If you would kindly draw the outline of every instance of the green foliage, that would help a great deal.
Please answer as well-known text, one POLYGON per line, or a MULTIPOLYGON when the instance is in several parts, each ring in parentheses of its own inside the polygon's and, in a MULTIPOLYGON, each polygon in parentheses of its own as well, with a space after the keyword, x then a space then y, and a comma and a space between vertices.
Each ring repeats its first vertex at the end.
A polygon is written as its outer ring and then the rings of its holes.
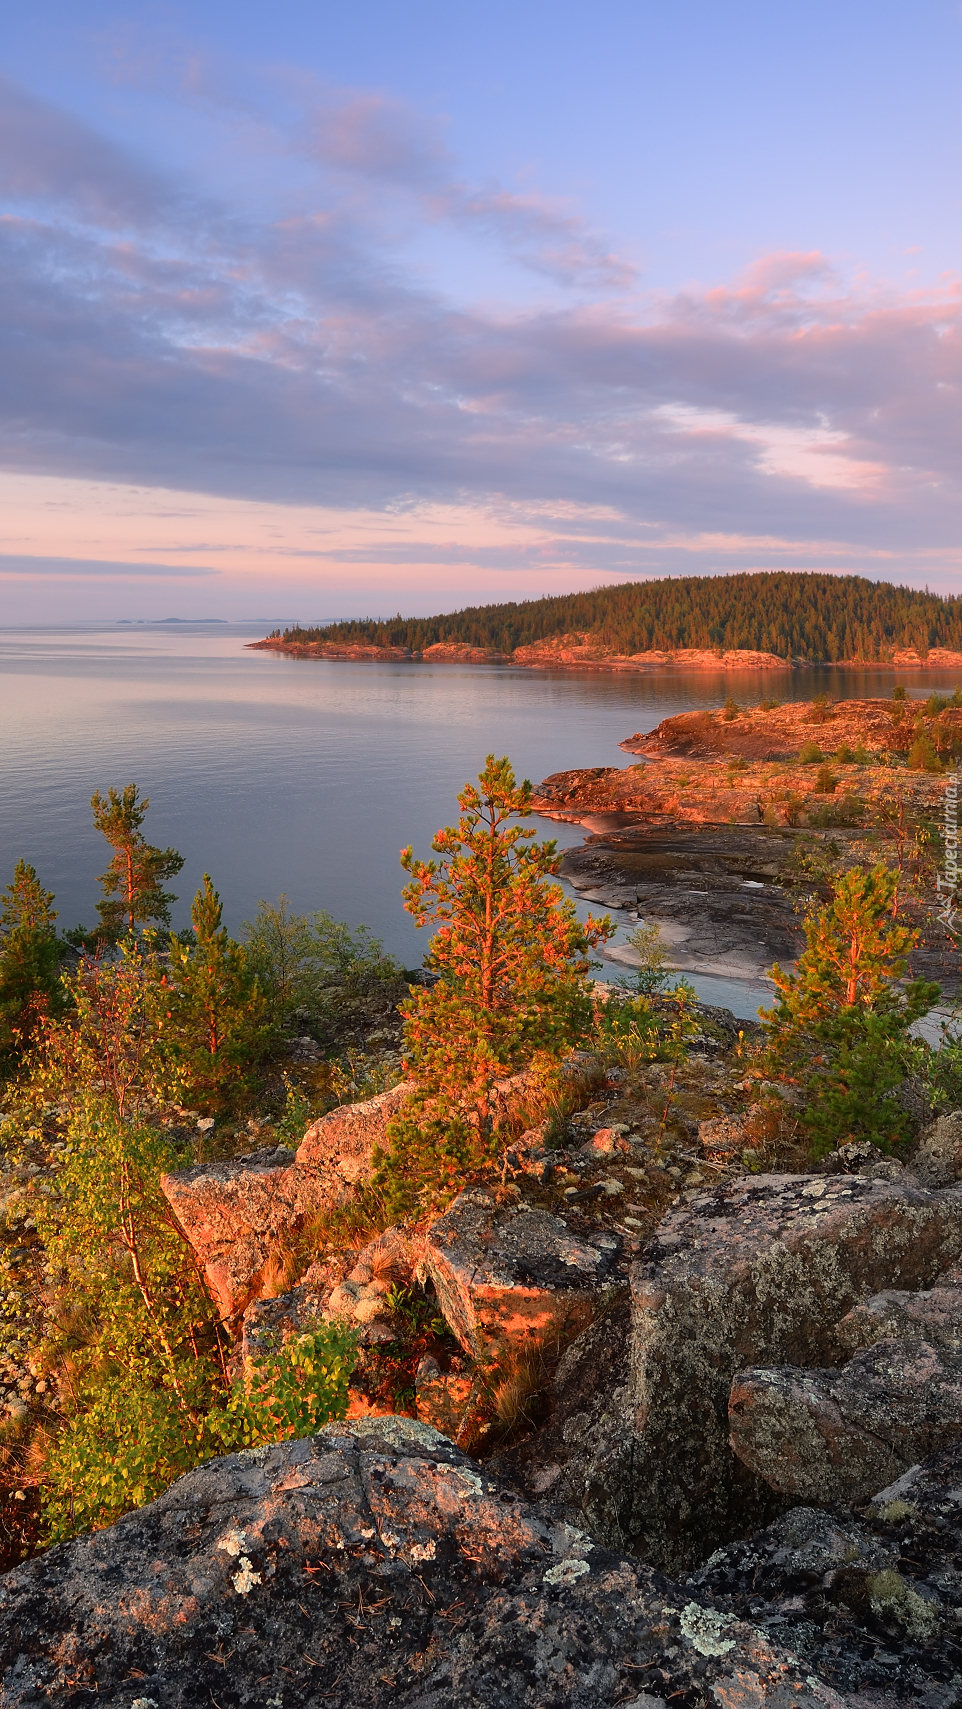
POLYGON ((871 755, 860 738, 852 754, 852 763, 861 766, 866 766, 872 763, 871 755))
POLYGON ((920 729, 916 734, 908 753, 908 769, 930 772, 941 772, 943 767, 930 737, 920 729))
POLYGON ((855 753, 851 748, 847 742, 843 741, 839 746, 834 756, 835 762, 840 765, 844 765, 856 763, 856 758, 855 753))
POLYGON ((740 708, 737 703, 730 694, 726 699, 723 709, 723 717, 725 721, 730 722, 736 720, 740 713, 740 708))
POLYGON ((775 965, 771 972, 779 997, 772 1010, 760 1012, 769 1034, 769 1056, 774 1067, 802 1081, 809 1099, 803 1118, 817 1156, 850 1138, 869 1138, 884 1151, 900 1145, 908 1135, 908 1118, 892 1094, 914 1063, 917 1047, 909 1035, 909 1028, 929 1010, 940 994, 938 986, 920 979, 901 985, 917 935, 899 923, 893 914, 899 876, 881 864, 871 869, 855 867, 835 879, 829 904, 811 909, 804 923, 806 946, 792 975, 775 965))
POLYGON ((131 782, 120 792, 111 787, 106 798, 96 790, 91 800, 95 826, 103 835, 114 852, 108 867, 99 880, 105 896, 96 906, 101 920, 100 933, 109 941, 116 941, 125 933, 147 926, 170 927, 170 904, 177 898, 162 886, 180 871, 184 863, 183 857, 173 848, 162 850, 147 843, 141 829, 149 804, 149 798, 140 798, 137 784, 131 782))
POLYGON ((622 984, 631 984, 638 993, 649 996, 664 990, 668 982, 671 962, 670 950, 663 940, 658 923, 640 924, 625 940, 639 954, 639 962, 630 980, 621 980, 622 984))
POLYGON ((828 696, 821 692, 813 697, 811 719, 812 723, 821 724, 829 722, 830 716, 828 696))
POLYGON ((823 794, 834 793, 837 787, 838 780, 828 763, 823 763, 818 770, 814 788, 816 793, 823 794))
POLYGON ((186 1094, 209 1109, 221 1109, 249 1085, 252 1071, 265 1054, 272 1038, 268 1009, 247 950, 230 938, 222 922, 222 906, 209 876, 205 873, 190 913, 196 941, 190 946, 174 941, 170 949, 168 1045, 170 1059, 186 1094))
POLYGON ((907 701, 907 692, 904 686, 896 686, 892 692, 892 698, 895 703, 903 703, 907 701))
POLYGON ((35 869, 20 859, 16 864, 13 880, 0 896, 0 1066, 11 1068, 32 1040, 43 1017, 61 1012, 66 998, 60 979, 62 949, 56 938, 54 896, 41 887, 35 869))
POLYGON ((852 576, 790 572, 756 572, 723 576, 683 577, 615 585, 575 594, 476 607, 426 618, 346 621, 322 627, 286 629, 283 638, 295 642, 354 642, 421 649, 445 640, 508 651, 554 636, 588 634, 600 644, 624 655, 656 648, 753 649, 812 663, 886 659, 896 647, 962 649, 962 600, 852 576))
POLYGON ((688 1041, 700 1030, 690 1007, 696 995, 693 989, 685 980, 680 980, 673 991, 658 995, 641 993, 625 998, 613 995, 600 1008, 598 1016, 598 1036, 603 1049, 607 1047, 630 1072, 656 1061, 668 1061, 679 1064, 686 1060, 688 1041))
POLYGON ((783 809, 785 821, 789 826, 796 827, 801 824, 805 806, 805 796, 796 791, 789 791, 784 800, 783 809))
POLYGON ((333 1419, 344 1417, 348 1406, 348 1383, 357 1360, 358 1335, 342 1324, 320 1323, 281 1343, 254 1363, 246 1389, 236 1389, 230 1397, 221 1420, 211 1420, 220 1437, 219 1452, 312 1435, 333 1419))
POLYGON ((244 923, 245 946, 251 967, 266 998, 272 1022, 280 1025, 300 1009, 321 1013, 330 1006, 331 987, 355 989, 372 978, 393 978, 402 971, 392 957, 385 955, 382 944, 363 926, 354 931, 322 910, 308 915, 293 913, 284 894, 275 905, 261 900, 254 921, 244 923))
POLYGON ((413 880, 404 890, 405 906, 420 927, 430 922, 436 927, 427 962, 440 976, 436 984, 417 990, 404 1007, 407 1065, 419 1084, 403 1115, 389 1128, 390 1154, 377 1159, 376 1185, 396 1213, 419 1203, 440 1202, 490 1169, 498 1151, 502 1114, 493 1091, 500 1080, 526 1066, 546 1079, 565 1050, 586 1036, 592 1022, 588 950, 612 934, 608 920, 579 923, 572 906, 551 879, 560 864, 555 843, 535 843, 535 832, 511 822, 530 815, 530 783, 518 787, 509 761, 489 755, 477 789, 470 784, 459 794, 460 821, 439 831, 431 844, 440 861, 417 861, 410 847, 402 852, 402 864, 413 880))
POLYGON ((824 756, 818 744, 811 739, 807 739, 801 746, 798 757, 801 764, 813 764, 822 761, 824 756))

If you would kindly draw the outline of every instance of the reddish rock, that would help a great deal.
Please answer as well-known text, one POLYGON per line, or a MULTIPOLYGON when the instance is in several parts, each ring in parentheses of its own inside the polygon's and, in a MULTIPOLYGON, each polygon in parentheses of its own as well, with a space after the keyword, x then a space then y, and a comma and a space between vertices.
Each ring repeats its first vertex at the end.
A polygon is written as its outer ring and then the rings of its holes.
POLYGON ((962 1285, 954 1272, 939 1279, 935 1288, 918 1292, 886 1290, 853 1308, 836 1326, 839 1345, 852 1353, 884 1340, 912 1341, 921 1340, 951 1355, 962 1355, 962 1285))
POLYGON ((844 1709, 845 1702, 812 1665, 757 1630, 584 1535, 505 1487, 436 1432, 413 1420, 388 1416, 330 1426, 312 1439, 283 1442, 214 1461, 180 1479, 157 1501, 104 1530, 57 1547, 0 1579, 0 1697, 11 1709, 42 1703, 61 1709, 84 1701, 115 1709, 189 1709, 212 1704, 248 1709, 298 1705, 352 1709, 652 1709, 669 1702, 700 1709, 844 1709))
POLYGON ((462 1193, 428 1232, 424 1260, 449 1327, 472 1357, 496 1357, 509 1344, 513 1349, 547 1340, 563 1344, 585 1327, 622 1284, 613 1269, 621 1244, 615 1235, 574 1236, 560 1219, 524 1203, 500 1207, 489 1193, 479 1189, 462 1193))
POLYGON ((475 1386, 473 1378, 459 1371, 442 1372, 436 1360, 426 1355, 421 1361, 416 1374, 415 1388, 417 1417, 453 1440, 457 1439, 459 1431, 473 1397, 475 1386))
POLYGON ((163 1176, 160 1184, 203 1268, 213 1298, 224 1320, 235 1320, 253 1299, 277 1293, 282 1267, 277 1264, 277 1252, 311 1213, 345 1203, 356 1183, 370 1175, 373 1149, 385 1143, 386 1127, 410 1093, 411 1083, 405 1082, 373 1099, 336 1109, 310 1127, 294 1156, 285 1148, 262 1151, 224 1162, 201 1165, 163 1176))
POLYGON ((748 1370, 737 1375, 731 1390, 729 1416, 731 1446, 740 1459, 779 1493, 823 1505, 837 1501, 862 1503, 962 1432, 962 1360, 939 1352, 925 1341, 885 1341, 862 1352, 839 1371, 785 1368, 748 1370))
POLYGON ((729 1445, 728 1404, 732 1380, 747 1367, 831 1367, 846 1361, 835 1325, 852 1307, 890 1285, 911 1289, 929 1287, 962 1252, 962 1190, 933 1191, 859 1177, 755 1176, 704 1192, 671 1210, 631 1274, 632 1320, 627 1379, 589 1431, 572 1429, 563 1447, 565 1492, 600 1536, 622 1537, 644 1557, 671 1571, 773 1517, 779 1502, 769 1485, 734 1456, 729 1445))

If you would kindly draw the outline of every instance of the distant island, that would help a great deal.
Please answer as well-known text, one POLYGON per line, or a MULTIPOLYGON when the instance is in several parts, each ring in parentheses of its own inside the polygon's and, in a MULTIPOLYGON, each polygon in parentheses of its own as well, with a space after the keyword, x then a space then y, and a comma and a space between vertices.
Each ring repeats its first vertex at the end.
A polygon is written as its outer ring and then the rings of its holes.
POLYGON ((947 597, 862 577, 795 572, 763 572, 664 579, 606 586, 588 592, 476 607, 426 618, 359 619, 276 631, 249 646, 304 658, 510 664, 543 669, 644 671, 661 668, 782 671, 811 665, 878 665, 901 669, 962 669, 962 597, 947 597))

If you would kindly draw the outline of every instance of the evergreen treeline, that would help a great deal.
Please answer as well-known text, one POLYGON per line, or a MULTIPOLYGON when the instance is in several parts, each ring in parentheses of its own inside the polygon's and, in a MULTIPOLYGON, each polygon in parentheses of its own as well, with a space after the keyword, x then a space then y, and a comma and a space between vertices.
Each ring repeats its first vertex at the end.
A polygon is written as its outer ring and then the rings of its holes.
POLYGON ((507 652, 557 635, 588 632, 602 647, 621 654, 681 648, 758 650, 809 663, 883 659, 893 649, 905 647, 962 649, 962 597, 948 597, 860 577, 791 572, 763 572, 657 580, 614 585, 581 593, 475 607, 432 617, 352 620, 321 627, 292 627, 271 637, 294 642, 322 641, 408 647, 418 651, 438 642, 460 642, 507 652))

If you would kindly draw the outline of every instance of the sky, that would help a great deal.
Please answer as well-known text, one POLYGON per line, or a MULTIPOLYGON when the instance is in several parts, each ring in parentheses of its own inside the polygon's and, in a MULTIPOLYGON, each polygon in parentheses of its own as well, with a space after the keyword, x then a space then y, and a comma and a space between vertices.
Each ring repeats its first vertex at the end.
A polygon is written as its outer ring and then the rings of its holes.
POLYGON ((34 0, 5 14, 0 69, 0 624, 192 616, 275 621, 437 611, 651 576, 790 568, 848 572, 962 593, 962 0, 580 0, 351 0, 193 0, 189 3, 34 0))

